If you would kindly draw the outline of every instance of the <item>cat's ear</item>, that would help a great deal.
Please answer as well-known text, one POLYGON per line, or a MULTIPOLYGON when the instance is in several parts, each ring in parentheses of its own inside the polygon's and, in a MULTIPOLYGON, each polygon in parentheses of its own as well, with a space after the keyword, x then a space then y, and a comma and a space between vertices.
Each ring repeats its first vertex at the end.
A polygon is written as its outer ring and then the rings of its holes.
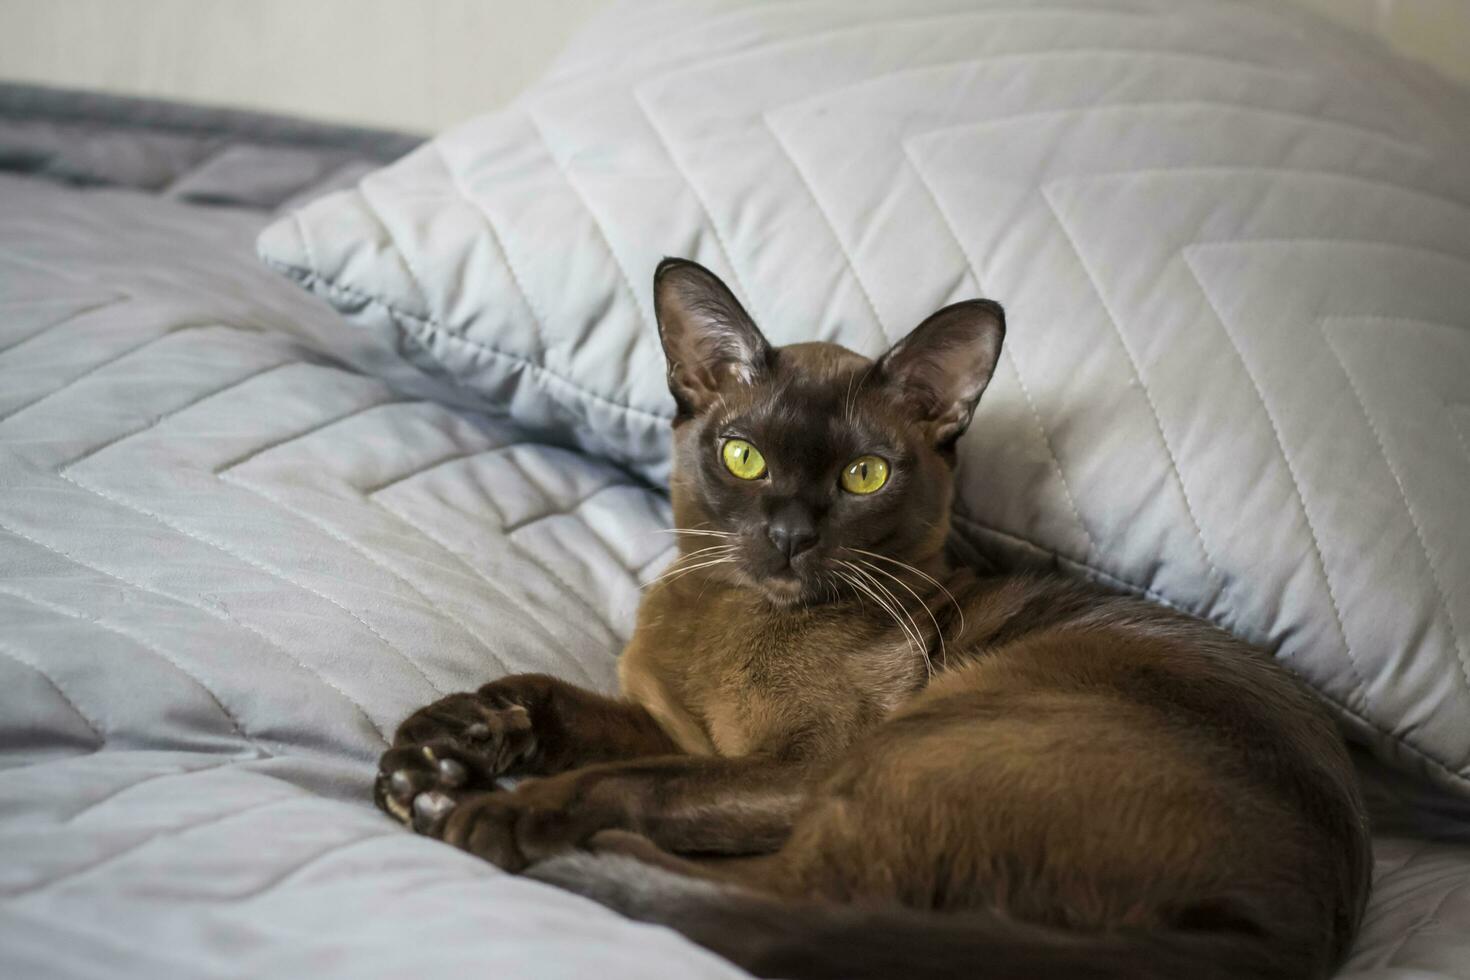
POLYGON ((1000 354, 1005 331, 1005 316, 1001 305, 984 299, 960 302, 946 307, 929 316, 878 360, 877 376, 894 390, 930 430, 932 444, 941 449, 950 448, 968 426, 978 401, 991 379, 1000 354))
POLYGON ((754 383, 769 369, 771 351, 769 344, 731 291, 715 274, 695 262, 667 257, 658 265, 654 278, 654 305, 662 345, 666 356, 668 384, 682 418, 694 416, 711 406, 729 386, 754 383))

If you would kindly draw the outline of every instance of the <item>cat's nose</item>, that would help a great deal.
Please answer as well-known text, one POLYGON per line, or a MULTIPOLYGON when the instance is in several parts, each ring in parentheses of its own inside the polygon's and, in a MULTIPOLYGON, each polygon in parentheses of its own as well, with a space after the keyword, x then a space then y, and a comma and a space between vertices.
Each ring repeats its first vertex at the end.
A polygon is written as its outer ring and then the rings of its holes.
POLYGON ((773 544, 789 561, 815 544, 818 538, 811 514, 806 508, 793 502, 781 508, 770 518, 766 533, 773 544))

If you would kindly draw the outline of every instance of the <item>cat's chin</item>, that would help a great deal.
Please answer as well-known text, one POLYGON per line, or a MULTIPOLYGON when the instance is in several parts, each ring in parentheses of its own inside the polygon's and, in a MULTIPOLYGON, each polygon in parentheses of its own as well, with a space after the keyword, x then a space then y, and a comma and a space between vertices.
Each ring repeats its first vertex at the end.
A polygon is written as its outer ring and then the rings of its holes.
POLYGON ((782 608, 815 604, 832 595, 830 590, 822 588, 820 566, 811 556, 801 556, 795 566, 791 564, 757 560, 724 567, 727 579, 742 589, 759 596, 771 605, 782 608))
POLYGON ((782 575, 768 578, 760 584, 762 588, 772 600, 781 605, 793 605, 801 600, 806 590, 803 581, 796 575, 782 575))
POLYGON ((746 585, 759 593, 773 605, 781 607, 790 607, 802 604, 809 604, 817 597, 802 576, 788 569, 782 572, 760 576, 744 575, 746 585))

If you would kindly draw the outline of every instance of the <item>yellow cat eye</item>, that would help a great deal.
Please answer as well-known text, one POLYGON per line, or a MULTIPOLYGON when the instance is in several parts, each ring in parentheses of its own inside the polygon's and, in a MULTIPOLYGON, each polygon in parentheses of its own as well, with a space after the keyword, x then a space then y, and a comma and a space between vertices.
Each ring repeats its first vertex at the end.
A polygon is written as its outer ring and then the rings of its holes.
POLYGON ((840 481, 843 488, 849 492, 861 495, 871 494, 883 487, 887 481, 889 473, 888 463, 880 457, 872 455, 865 455, 854 460, 844 469, 840 481))
POLYGON ((728 439, 722 445, 721 454, 725 467, 735 476, 743 480, 756 480, 766 474, 766 463, 761 453, 749 442, 739 439, 728 439))

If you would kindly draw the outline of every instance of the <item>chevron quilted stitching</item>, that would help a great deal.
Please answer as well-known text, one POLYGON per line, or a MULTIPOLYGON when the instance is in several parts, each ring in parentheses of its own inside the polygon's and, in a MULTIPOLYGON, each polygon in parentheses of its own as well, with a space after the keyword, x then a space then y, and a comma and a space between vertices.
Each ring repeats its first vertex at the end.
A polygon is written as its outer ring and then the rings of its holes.
MULTIPOLYGON (((76 716, 91 732, 97 741, 96 749, 102 748, 107 740, 97 726, 66 692, 60 683, 39 665, 21 657, 7 644, 0 640, 0 655, 26 668, 40 676, 72 710, 76 716)), ((7 591, 7 593, 29 601, 27 597, 7 591)))
POLYGON ((354 410, 346 414, 323 420, 301 431, 293 433, 278 440, 264 442, 254 447, 243 455, 219 465, 214 471, 214 475, 223 478, 229 477, 232 471, 250 462, 263 454, 290 444, 306 437, 317 434, 366 413, 394 405, 415 403, 417 399, 399 398, 389 396, 380 401, 354 410))
POLYGON ((1138 362, 1120 328, 1115 314, 1109 309, 1095 273, 1073 239, 1070 231, 1050 195, 1048 187, 1042 186, 1041 192, 1079 263, 1091 281, 1099 303, 1129 362, 1133 377, 1147 402, 1154 425, 1154 430, 1168 458, 1194 531, 1201 554, 1217 587, 1223 586, 1226 580, 1213 559, 1205 542, 1199 519, 1179 467, 1178 462, 1164 429, 1156 404, 1148 386, 1142 377, 1138 362))
MULTIPOLYGON (((383 570, 406 587, 429 608, 453 622, 499 665, 501 672, 512 673, 511 669, 485 636, 452 611, 437 603, 402 572, 389 566, 385 560, 318 517, 294 505, 273 490, 237 475, 235 471, 267 452, 282 448, 301 439, 317 434, 367 413, 400 404, 414 404, 414 400, 389 398, 337 417, 328 419, 287 437, 258 446, 240 458, 225 463, 215 474, 222 479, 258 495, 306 521, 383 570)), ((365 498, 437 467, 473 456, 480 456, 513 448, 513 444, 486 450, 478 450, 453 456, 427 467, 413 470, 379 486, 358 491, 365 498)), ((425 540, 441 547, 414 524, 404 520, 402 516, 389 510, 390 514, 401 524, 425 540)))
MULTIPOLYGON (((1247 245, 1253 250, 1270 248, 1280 251, 1284 255, 1299 251, 1304 246, 1336 246, 1374 257, 1379 253, 1386 255, 1405 254, 1416 257, 1411 267, 1423 267, 1442 262, 1442 267, 1435 267, 1435 273, 1451 281, 1459 277, 1458 267, 1466 266, 1465 257, 1438 249, 1421 247, 1398 242, 1345 240, 1339 237, 1298 237, 1289 238, 1253 238, 1246 242, 1232 242, 1229 247, 1247 245)), ((1470 702, 1470 688, 1460 682, 1466 679, 1461 640, 1455 631, 1454 622, 1446 622, 1460 670, 1454 672, 1454 691, 1460 706, 1470 702)), ((1445 583, 1431 563, 1429 567, 1433 581, 1423 585, 1426 595, 1433 595, 1444 607, 1446 592, 1445 583)), ((1197 281, 1201 279, 1194 253, 1205 254, 1217 246, 1197 245, 1186 251, 1186 260, 1197 281)), ((1422 549, 1426 543, 1419 518, 1409 514, 1409 522, 1422 549)), ((1420 731, 1394 734, 1402 743, 1410 745, 1420 737, 1420 731)), ((1402 498, 1402 475, 1390 470, 1389 474, 1394 481, 1393 493, 1402 498)), ((1357 676, 1362 677, 1362 670, 1357 667, 1357 650, 1347 646, 1347 651, 1353 659, 1357 676)), ((1384 450, 1381 434, 1373 432, 1378 452, 1381 456, 1384 450)), ((1314 526, 1311 530, 1314 547, 1320 548, 1318 531, 1314 526)), ((1385 726, 1371 718, 1363 718, 1382 732, 1385 726)), ((1205 291, 1212 306, 1218 307, 1217 299, 1205 291)), ((1334 349, 1333 356, 1339 361, 1343 360, 1341 351, 1334 349)), ((1362 403, 1362 393, 1356 390, 1351 394, 1362 403)), ((1423 322, 1390 317, 1384 319, 1419 323, 1423 322)), ((1297 474, 1291 471, 1292 480, 1299 481, 1297 474)), ((1334 611, 1340 616, 1340 607, 1334 604, 1334 611)), ((1464 767, 1461 763, 1460 779, 1464 776, 1464 767)), ((1426 195, 1431 201, 1436 199, 1434 195, 1426 195)), ((1283 457, 1290 457, 1283 447, 1283 457)), ((1336 604, 1337 596, 1329 595, 1336 604)), ((1463 753, 1455 758, 1464 759, 1463 753)), ((1295 465, 1287 458, 1288 465, 1295 465)), ((1274 429, 1277 422, 1272 419, 1274 429)), ((1435 767, 1437 771, 1446 767, 1435 767)), ((1392 188, 1397 195, 1398 188, 1392 188)), ((1376 298, 1371 301, 1376 306, 1376 298)))
MULTIPOLYGON (((546 138, 544 131, 536 116, 531 104, 527 103, 525 107, 525 117, 535 130, 539 139, 548 150, 548 154, 567 185, 577 196, 589 216, 601 242, 618 273, 623 286, 639 313, 644 329, 653 329, 654 317, 651 310, 647 307, 643 289, 635 286, 628 272, 626 263, 609 238, 605 227, 596 209, 592 207, 581 187, 574 179, 563 161, 546 138)), ((476 200, 475 206, 485 213, 485 208, 476 200)))
POLYGON ((682 161, 674 150, 673 145, 645 104, 639 90, 635 88, 632 93, 632 97, 649 129, 655 136, 667 159, 697 202, 706 219, 706 223, 731 273, 734 286, 741 299, 756 318, 761 319, 758 294, 752 293, 742 274, 734 253, 728 243, 726 235, 698 184, 691 180, 682 161))
POLYGON ((65 477, 64 470, 81 465, 100 453, 147 431, 174 416, 187 411, 213 398, 227 394, 259 377, 281 369, 293 366, 298 362, 291 360, 283 360, 253 369, 225 386, 202 393, 196 398, 151 418, 147 424, 137 429, 122 432, 98 445, 91 448, 82 455, 57 466, 58 475, 65 477))
POLYGON ((229 895, 228 900, 232 902, 256 901, 304 877, 324 861, 361 845, 400 836, 396 830, 362 835, 325 847, 306 860, 294 865, 281 874, 262 885, 245 892, 229 895))
POLYGON ((1363 977, 1381 976, 1381 968, 1403 967, 1402 977, 1462 977, 1465 951, 1470 950, 1463 924, 1467 891, 1464 872, 1465 845, 1397 840, 1379 841, 1374 853, 1379 866, 1374 875, 1378 908, 1368 914, 1358 947, 1345 966, 1346 971, 1364 971, 1363 977), (1391 854, 1400 849, 1408 854, 1390 868, 1384 868, 1383 852, 1391 854), (1446 910, 1459 905, 1455 921, 1447 921, 1446 910))
MULTIPOLYGON (((483 582, 498 599, 506 612, 522 618, 544 636, 550 648, 567 664, 571 665, 584 681, 595 686, 595 681, 582 663, 574 658, 567 657, 550 630, 541 622, 520 609, 514 598, 506 592, 504 586, 487 576, 467 554, 402 511, 389 506, 376 493, 368 498, 451 556, 474 577, 483 582)), ((533 562, 526 562, 539 570, 544 571, 544 567, 533 562)), ((497 658, 504 664, 504 659, 497 654, 497 658)))
MULTIPOLYGON (((447 693, 433 681, 418 662, 389 640, 373 625, 341 602, 322 591, 295 579, 284 571, 259 560, 250 557, 208 536, 178 525, 152 510, 124 499, 110 492, 83 482, 64 469, 57 474, 74 485, 152 519, 181 535, 211 547, 259 571, 317 597, 339 609, 366 629, 386 647, 412 668, 430 687, 441 694, 447 693)), ((387 740, 387 733, 380 726, 379 730, 387 740)))
MULTIPOLYGON (((617 632, 607 621, 582 595, 581 591, 570 584, 562 574, 554 569, 551 564, 540 559, 535 553, 511 540, 517 551, 529 564, 535 565, 562 587, 568 597, 573 599, 612 634, 616 636, 617 632)), ((578 670, 594 683, 589 672, 577 661, 578 670)))
MULTIPOLYGON (((93 625, 123 637, 152 654, 187 678, 205 694, 239 737, 266 756, 273 755, 256 739, 247 733, 238 716, 226 707, 213 687, 157 645, 130 631, 97 618, 24 592, 12 584, 0 584, 0 592, 11 595, 62 616, 93 625)), ((146 591, 158 593, 83 562, 0 521, 0 529, 105 576, 146 591)))
MULTIPOLYGON (((177 532, 206 544, 281 580, 312 593, 342 610, 366 628, 389 648, 409 663, 434 690, 441 690, 408 655, 382 635, 379 630, 336 599, 292 578, 287 574, 241 554, 224 544, 178 526, 165 519, 160 515, 145 508, 117 498, 98 487, 87 485, 70 472, 64 471, 59 475, 76 485, 150 517, 177 532)), ((278 364, 260 369, 224 388, 203 395, 195 401, 153 419, 144 429, 120 435, 90 452, 70 465, 74 467, 100 452, 158 424, 168 418, 223 392, 231 390, 260 375, 265 374, 285 365, 278 364)), ((579 670, 586 673, 575 660, 568 660, 579 670)), ((386 738, 386 732, 375 724, 381 734, 386 738)), ((280 650, 279 644, 271 644, 280 650)))
POLYGON ((131 356, 141 353, 154 344, 187 330, 219 326, 214 322, 198 322, 170 326, 164 332, 149 338, 143 342, 119 352, 69 379, 61 386, 49 389, 39 397, 23 404, 0 416, 0 424, 21 413, 66 392, 74 385, 84 381, 131 356))
MULTIPOLYGON (((1210 292, 1196 274, 1200 292, 1215 313, 1215 317, 1235 356, 1250 381, 1256 398, 1271 427, 1275 440, 1275 447, 1292 483, 1297 501, 1308 530, 1314 562, 1325 588, 1334 614, 1336 630, 1353 676, 1354 689, 1360 700, 1360 709, 1366 717, 1371 714, 1371 708, 1362 672, 1347 635, 1335 587, 1323 556, 1318 531, 1311 515, 1296 467, 1286 449, 1278 421, 1267 400, 1263 389, 1251 369, 1228 325, 1228 318, 1222 314, 1210 292)), ((1194 267, 1187 253, 1184 260, 1193 273, 1194 267)))
MULTIPOLYGON (((534 564, 563 588, 568 596, 572 597, 602 624, 619 643, 626 643, 629 635, 627 630, 618 628, 583 595, 583 590, 576 587, 549 562, 544 560, 531 543, 519 541, 507 531, 507 539, 528 562, 534 564)), ((613 484, 594 491, 567 511, 541 515, 531 521, 527 521, 512 529, 518 531, 552 518, 576 516, 583 506, 594 500, 606 490, 628 489, 631 484, 613 484)), ((614 561, 618 561, 615 551, 607 543, 597 529, 584 520, 578 520, 584 531, 601 545, 614 561)), ((636 580, 636 573, 618 562, 619 566, 636 580)))
MULTIPOLYGON (((1100 561, 1096 542, 1078 508, 1053 440, 1039 413, 1029 387, 1026 383, 1012 343, 1004 348, 1003 355, 1010 366, 1027 406, 1028 411, 1049 457, 1070 512, 1087 545, 1083 561, 1090 564, 1100 561)), ((951 239, 964 260, 967 269, 977 284, 977 290, 983 291, 983 278, 978 264, 955 229, 949 215, 941 203, 923 168, 912 155, 910 144, 906 140, 902 145, 905 158, 925 190, 951 239)))
MULTIPOLYGON (((487 457, 520 448, 523 444, 514 443, 485 450, 474 450, 450 456, 429 465, 400 474, 383 484, 359 490, 364 499, 376 505, 396 521, 422 539, 448 554, 460 565, 495 591, 501 591, 495 582, 484 575, 469 558, 400 510, 387 506, 378 496, 382 492, 446 466, 469 459, 483 460, 487 457)), ((499 666, 503 673, 515 672, 489 640, 458 616, 433 601, 403 574, 391 568, 380 558, 314 516, 292 505, 272 492, 236 476, 229 476, 230 481, 259 493, 320 528, 399 580, 433 609, 440 612, 463 629, 499 666)), ((269 448, 276 448, 360 414, 356 412, 294 436, 269 448)), ((544 633, 550 649, 560 651, 560 645, 535 617, 523 616, 525 621, 544 633)), ((582 671, 580 663, 574 659, 567 661, 573 670, 582 671)), ((520 613, 512 599, 506 608, 520 613)), ((502 528, 507 535, 511 529, 502 528)), ((539 519, 540 515, 525 522, 539 519)), ((369 408, 382 408, 381 404, 369 408)))
POLYGON ((107 803, 134 791, 141 786, 150 784, 158 780, 182 776, 191 776, 236 765, 243 761, 259 761, 249 760, 226 759, 197 766, 191 768, 187 767, 153 773, 113 789, 91 800, 61 821, 68 824, 75 823, 82 818, 97 811, 107 803))
MULTIPOLYGON (((519 296, 539 328, 538 335, 545 335, 548 318, 525 285, 525 281, 519 269, 519 263, 513 258, 499 227, 485 206, 471 194, 461 181, 457 169, 447 157, 442 147, 436 141, 429 144, 439 157, 456 193, 479 215, 502 257, 519 296)), ((447 326, 431 318, 421 318, 423 325, 448 330, 447 326)))
POLYGON ((1434 926, 1447 903, 1457 893, 1467 891, 1470 887, 1460 882, 1458 871, 1451 879, 1451 883, 1428 913, 1406 931, 1391 951, 1383 957, 1382 964, 1391 965, 1395 963, 1408 945, 1426 930, 1434 926))
MULTIPOLYGON (((1191 108, 1206 109, 1223 108, 1239 114, 1299 123, 1315 128, 1331 129, 1379 140, 1405 152, 1431 161, 1435 154, 1421 143, 1410 141, 1397 134, 1365 125, 1241 101, 1234 101, 1224 98, 1176 98, 1162 97, 1157 99, 1121 100, 1078 107, 1054 108, 1009 113, 980 120, 939 127, 925 131, 926 137, 948 132, 978 131, 1022 121, 1066 118, 1079 115, 1100 116, 1152 108, 1191 108)), ((904 148, 907 154, 911 149, 906 140, 904 148)))
MULTIPOLYGON (((581 590, 574 587, 548 562, 531 550, 517 542, 511 532, 515 530, 521 530, 544 519, 561 516, 557 513, 541 513, 512 527, 504 526, 505 540, 512 546, 525 563, 537 569, 560 585, 568 598, 572 599, 612 636, 619 634, 601 613, 597 611, 583 595, 581 590)), ((574 514, 589 500, 593 499, 597 494, 612 487, 604 485, 571 506, 565 513, 574 514)), ((575 667, 595 684, 589 671, 578 661, 575 667)), ((528 482, 535 483, 534 478, 521 469, 528 482)), ((548 499, 552 499, 552 495, 543 488, 541 492, 548 499)), ((624 486, 627 484, 614 484, 611 486, 624 486)))
POLYGON ((762 111, 760 119, 789 164, 798 177, 826 226, 834 243, 843 257, 850 275, 858 287, 878 329, 878 350, 886 349, 896 340, 885 324, 848 248, 839 234, 830 214, 805 171, 789 150, 777 129, 772 126, 768 114, 762 111))
MULTIPOLYGON (((934 198, 933 188, 929 186, 922 169, 914 159, 913 161, 912 153, 908 153, 910 162, 918 173, 920 178, 925 184, 926 189, 930 194, 931 198, 934 198)), ((938 208, 941 217, 945 222, 948 227, 949 223, 949 217, 942 208, 938 208)), ((1030 400, 1029 394, 1029 390, 1022 391, 1023 396, 1030 400)), ((1075 503, 1070 501, 1068 501, 1075 512, 1075 503)), ((972 259, 969 264, 974 270, 975 264, 972 259)), ((886 75, 879 77, 879 80, 891 77, 886 75)), ((1109 107, 1088 107, 1095 108, 1100 110, 1109 107)), ((976 59, 976 63, 986 60, 987 59, 976 59)), ((910 149, 906 144, 905 146, 906 153, 910 149)), ((1213 561, 1213 556, 1209 556, 1209 560, 1213 561)), ((1055 456, 1054 450, 1050 455, 1055 456)), ((1023 383, 1023 389, 1024 389, 1024 379, 1021 379, 1023 383)), ((1070 492, 1068 491, 1067 496, 1070 497, 1070 492)), ((952 227, 950 229, 953 237, 952 227)), ((1072 112, 1077 110, 1068 110, 1072 112)), ((999 117, 1002 118, 1009 118, 1007 117, 999 117)), ((961 244, 963 251, 963 244, 961 244)), ((928 70, 927 68, 922 70, 928 70)))
MULTIPOLYGON (((383 211, 373 199, 372 192, 373 182, 370 175, 357 183, 356 190, 369 211, 374 215, 393 246, 391 252, 402 264, 418 294, 423 309, 432 310, 429 292, 413 258, 413 249, 400 246, 383 211)), ((310 243, 308 229, 298 211, 291 214, 310 264, 314 268, 320 268, 314 257, 314 251, 310 243)))
POLYGON ((68 315, 61 320, 45 324, 34 332, 27 335, 0 348, 0 355, 5 355, 27 343, 37 339, 54 329, 73 320, 127 301, 130 297, 121 295, 90 305, 68 311, 68 315))
POLYGON ((309 523, 387 573, 406 588, 432 611, 454 623, 500 666, 502 671, 510 674, 510 669, 494 650, 487 638, 472 628, 460 617, 436 602, 410 580, 407 575, 391 567, 385 560, 309 512, 294 506, 273 491, 239 477, 221 474, 221 478, 234 485, 256 494, 309 523))
POLYGON ((1328 348, 1332 351, 1374 437, 1380 456, 1393 478, 1401 500, 1414 528, 1416 536, 1433 581, 1457 653, 1466 690, 1470 692, 1470 652, 1467 652, 1461 631, 1457 627, 1455 610, 1447 595, 1441 570, 1431 553, 1425 537, 1424 527, 1411 499, 1404 486, 1403 479, 1385 445, 1380 427, 1370 411, 1357 381, 1354 377, 1324 321, 1319 321, 1318 327, 1328 348))
MULTIPOLYGON (((1407 185, 1373 177, 1322 170, 1304 170, 1281 166, 1220 165, 1216 166, 1194 166, 1169 168, 1145 167, 1129 170, 1126 175, 1130 179, 1152 176, 1224 175, 1249 174, 1268 176, 1306 177, 1325 183, 1336 183, 1367 188, 1382 188, 1413 198, 1453 206, 1456 210, 1465 212, 1470 221, 1470 198, 1451 197, 1448 193, 1429 191, 1422 187, 1407 185)), ((1412 249, 1419 247, 1390 242, 1367 242, 1357 239, 1306 236, 1296 237, 1289 236, 1276 238, 1264 237, 1250 239, 1254 241, 1273 242, 1347 241, 1356 244, 1367 244, 1412 249)), ((1466 256, 1455 253, 1442 253, 1464 262, 1466 256)), ((1434 249, 1423 248, 1419 250, 1433 253, 1434 249)))
POLYGON ((506 452, 516 448, 516 443, 486 449, 472 449, 453 453, 430 464, 400 473, 383 482, 358 489, 365 498, 372 498, 404 483, 431 473, 437 469, 468 460, 506 452))
POLYGON ((1006 360, 1010 365, 1031 417, 1049 457, 1070 513, 1086 542, 1085 560, 1092 563, 1100 562, 1101 558, 1096 542, 1081 514, 1064 471, 1054 440, 1042 420, 1031 392, 1027 385, 1013 347, 1006 348, 1006 360))
MULTIPOLYGON (((50 545, 0 521, 0 529, 30 542, 69 561, 105 577, 115 580, 143 592, 178 602, 212 617, 229 623, 252 634, 312 677, 344 698, 355 708, 362 719, 377 732, 386 743, 387 735, 361 704, 330 680, 308 666, 255 628, 237 620, 225 610, 167 593, 109 571, 50 545)), ((160 652, 160 656, 195 682, 215 701, 219 701, 212 688, 192 673, 160 652)), ((255 740, 244 733, 239 720, 221 705, 221 711, 242 736, 266 754, 270 754, 255 740)), ((144 642, 123 632, 122 634, 135 642, 144 642)), ((74 618, 87 619, 77 614, 74 618)))
MULTIPOLYGON (((621 556, 616 542, 602 533, 597 526, 579 512, 557 515, 547 515, 551 517, 571 518, 576 521, 580 533, 584 533, 596 540, 606 554, 632 582, 641 583, 639 577, 642 571, 654 563, 663 552, 641 562, 627 563, 621 556)), ((608 625, 621 640, 625 641, 630 631, 619 628, 608 620, 608 625)), ((607 488, 643 492, 630 485, 621 485, 607 488)), ((595 493, 585 502, 590 503, 596 498, 600 497, 602 493, 595 493)), ((617 504, 608 504, 606 509, 610 512, 617 508, 617 504)), ((524 547, 535 548, 536 544, 528 541, 524 547)), ((527 522, 527 527, 544 522, 543 521, 527 522)))
POLYGON ((299 792, 271 798, 236 809, 231 809, 180 827, 164 829, 148 835, 129 846, 108 855, 103 858, 33 886, 13 891, 0 897, 0 902, 9 903, 23 900, 39 893, 54 891, 59 887, 120 861, 162 839, 181 836, 206 827, 240 818, 268 807, 301 800, 303 793, 299 792))
MULTIPOLYGON (((649 127, 657 136, 670 161, 698 201, 736 279, 736 283, 754 311, 760 295, 753 294, 746 284, 718 212, 711 208, 706 197, 675 148, 675 144, 661 124, 657 114, 649 107, 643 85, 634 89, 634 98, 649 127)), ((768 112, 760 112, 759 117, 788 164, 799 179, 846 262, 847 267, 863 297, 879 336, 880 348, 892 344, 892 337, 879 314, 870 292, 857 272, 856 265, 820 197, 803 169, 792 156, 779 133, 770 123, 768 112)), ((951 15, 936 17, 904 18, 882 21, 872 25, 799 35, 763 47, 793 47, 808 43, 816 38, 868 30, 873 27, 892 27, 907 23, 949 19, 951 15)), ((726 60, 748 57, 763 48, 743 50, 726 60)), ((678 74, 670 74, 655 79, 660 84, 666 84, 678 74)))
MULTIPOLYGON (((1388 241, 1371 241, 1341 237, 1321 236, 1279 236, 1275 237, 1255 237, 1235 240, 1232 244, 1248 244, 1260 247, 1302 245, 1346 245, 1358 248, 1367 248, 1409 253, 1441 259, 1470 268, 1470 255, 1419 245, 1388 241)), ((1466 220, 1470 223, 1470 207, 1466 207, 1466 220)), ((1383 316, 1379 319, 1394 320, 1392 316, 1383 316)), ((1394 185, 1379 184, 1379 186, 1390 187, 1394 185)), ((1298 173, 1293 171, 1283 171, 1283 173, 1298 173)))
MULTIPOLYGON (((846 261, 847 266, 863 296, 886 346, 892 340, 868 288, 857 272, 856 265, 831 216, 804 169, 795 159, 779 133, 770 123, 768 112, 758 114, 786 160, 801 182, 846 261)), ((633 92, 639 107, 650 127, 658 136, 668 157, 699 201, 743 292, 750 296, 750 290, 745 286, 717 212, 710 208, 700 187, 675 149, 673 142, 648 104, 643 85, 633 92)), ((1175 53, 1161 54, 1148 49, 1077 48, 1061 52, 1014 53, 952 61, 941 61, 913 68, 895 69, 876 77, 889 77, 969 66, 975 64, 1045 58, 1068 58, 1080 55, 1114 54, 1131 52, 1166 58, 1176 57, 1175 53)), ((889 28, 900 24, 953 19, 954 15, 944 15, 938 18, 905 18, 797 36, 768 46, 783 48, 807 45, 815 38, 867 33, 876 27, 889 28)), ((1264 71, 1266 66, 1236 58, 1225 58, 1207 53, 1196 55, 1187 52, 1176 56, 1181 60, 1203 59, 1264 71)), ((1005 16, 1007 11, 989 10, 958 15, 963 19, 1005 16)), ((744 59, 763 51, 765 47, 743 50, 723 60, 744 59)), ((654 79, 657 84, 666 84, 680 73, 674 73, 654 79)), ((1279 77, 1298 77, 1296 73, 1271 69, 1279 77)), ((873 79, 868 77, 857 81, 865 84, 873 79)))
POLYGON ((613 483, 598 488, 565 508, 536 515, 514 524, 504 527, 503 531, 508 537, 531 524, 556 517, 576 514, 586 504, 608 490, 619 489, 633 485, 629 483, 613 483))

